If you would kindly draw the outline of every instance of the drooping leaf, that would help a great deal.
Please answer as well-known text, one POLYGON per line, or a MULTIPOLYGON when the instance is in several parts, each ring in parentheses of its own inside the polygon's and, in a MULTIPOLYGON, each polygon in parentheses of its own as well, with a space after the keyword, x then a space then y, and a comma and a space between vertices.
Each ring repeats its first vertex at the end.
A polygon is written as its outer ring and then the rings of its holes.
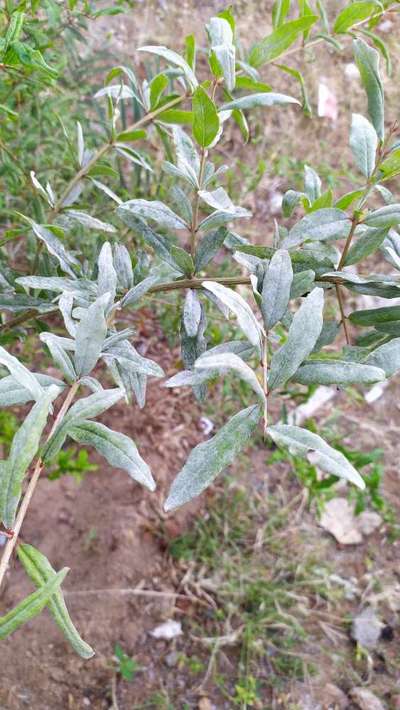
MULTIPOLYGON (((24 404, 34 399, 32 392, 27 389, 18 382, 13 376, 9 375, 0 379, 0 406, 3 407, 11 406, 19 404, 24 404)), ((60 393, 61 393, 66 384, 58 379, 47 375, 43 375, 39 373, 32 373, 45 392, 49 386, 54 385, 58 387, 60 393)))
POLYGON ((259 405, 254 405, 241 411, 230 419, 213 438, 196 446, 190 454, 185 464, 173 482, 164 506, 165 511, 170 511, 186 503, 204 491, 213 481, 220 472, 235 461, 239 452, 244 446, 256 427, 261 415, 259 405))
POLYGON ((301 364, 312 351, 321 332, 323 321, 324 294, 322 288, 315 288, 304 301, 294 316, 288 332, 287 340, 281 348, 275 352, 272 358, 268 379, 268 386, 271 391, 282 385, 293 376, 301 364))
POLYGON ((376 159, 376 154, 378 143, 378 137, 374 127, 366 118, 359 114, 353 114, 350 135, 350 145, 356 164, 365 177, 369 178, 374 171, 376 159))
MULTIPOLYGON (((93 650, 80 636, 71 619, 67 609, 61 588, 58 586, 50 597, 47 603, 49 609, 55 621, 72 647, 82 658, 87 659, 91 658, 94 654, 93 650)), ((40 591, 53 582, 57 578, 57 574, 45 556, 38 550, 29 544, 21 543, 17 550, 19 559, 28 575, 40 591)))
POLYGON ((239 356, 234 353, 226 353, 211 354, 207 352, 196 361, 195 366, 195 370, 209 370, 224 374, 230 370, 234 371, 243 380, 250 386, 261 400, 263 403, 265 400, 265 394, 254 372, 239 356))
POLYGON ((142 199, 134 199, 120 205, 117 210, 118 214, 122 217, 125 211, 142 218, 156 222, 159 226, 171 229, 187 229, 187 225, 182 218, 175 213, 165 204, 157 200, 150 201, 142 199))
POLYGON ((127 471, 131 478, 140 483, 153 492, 156 486, 149 467, 140 455, 134 442, 127 436, 119 432, 114 431, 99 422, 95 422, 82 420, 73 425, 68 427, 68 434, 72 439, 78 443, 93 446, 100 453, 104 456, 111 466, 127 471))
POLYGON ((78 222, 87 228, 105 232, 112 233, 117 232, 114 226, 110 224, 102 222, 102 221, 84 212, 75 210, 71 210, 69 209, 62 214, 73 220, 78 222))
POLYGON ((396 203, 392 204, 386 205, 370 212, 364 219, 364 224, 365 224, 371 227, 384 228, 388 229, 397 225, 400 223, 400 203, 396 203))
POLYGON ((319 436, 307 430, 296 426, 280 424, 268 427, 267 432, 276 444, 288 447, 291 453, 304 456, 311 452, 313 456, 313 461, 319 467, 328 473, 339 477, 349 481, 361 489, 365 489, 365 483, 357 471, 343 454, 329 445, 319 436))
POLYGON ((0 346, 0 363, 6 367, 14 378, 22 387, 30 392, 33 399, 38 400, 44 395, 44 390, 32 373, 15 357, 8 353, 4 348, 0 346))
POLYGON ((276 251, 267 268, 264 276, 261 297, 261 309, 266 330, 270 330, 284 315, 288 306, 293 277, 293 273, 291 261, 289 253, 284 248, 276 251))
POLYGON ((371 384, 385 379, 385 372, 378 367, 373 367, 368 364, 362 364, 353 362, 321 360, 322 361, 314 360, 303 364, 294 375, 293 380, 301 384, 308 385, 312 384, 327 385, 371 384))
POLYGON ((210 41, 211 49, 220 67, 228 91, 232 91, 235 86, 235 48, 233 42, 233 34, 232 29, 228 21, 221 17, 212 17, 206 27, 210 41))
POLYGON ((60 586, 69 570, 68 568, 64 568, 59 572, 45 585, 27 597, 17 606, 5 615, 0 618, 0 640, 6 638, 24 624, 39 614, 44 608, 52 596, 60 586))
POLYGON ((175 52, 163 46, 143 46, 138 49, 138 51, 148 52, 164 58, 169 64, 173 64, 181 69, 191 89, 195 90, 198 85, 198 83, 193 71, 185 59, 175 52))
POLYGON ((260 350, 261 348, 262 329, 249 306, 243 298, 232 290, 220 284, 210 281, 204 281, 202 285, 206 289, 210 291, 228 307, 235 315, 238 321, 239 326, 252 344, 260 350))

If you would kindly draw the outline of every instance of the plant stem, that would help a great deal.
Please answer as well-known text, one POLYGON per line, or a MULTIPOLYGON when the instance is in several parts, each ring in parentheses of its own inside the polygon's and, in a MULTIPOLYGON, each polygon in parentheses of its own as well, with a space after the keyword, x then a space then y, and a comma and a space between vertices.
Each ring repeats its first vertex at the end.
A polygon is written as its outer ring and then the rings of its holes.
POLYGON ((344 331, 347 344, 350 345, 350 337, 347 325, 342 295, 339 284, 335 283, 335 288, 339 306, 341 317, 341 323, 343 326, 344 331))
MULTIPOLYGON (((26 490, 25 494, 18 512, 13 530, 13 535, 6 544, 0 564, 0 588, 8 567, 9 562, 17 542, 19 533, 41 473, 43 468, 43 462, 40 457, 36 463, 33 473, 26 490)), ((79 382, 75 382, 71 387, 56 417, 46 441, 48 442, 64 417, 74 397, 79 386, 79 382)))
POLYGON ((264 411, 264 435, 266 435, 268 423, 268 333, 267 331, 263 341, 262 359, 263 375, 263 387, 265 396, 264 411))
POLYGON ((193 205, 193 213, 191 229, 191 242, 190 246, 192 259, 194 260, 196 251, 196 239, 198 227, 199 209, 199 200, 200 202, 199 192, 202 188, 202 184, 204 177, 204 172, 206 163, 207 155, 208 154, 206 149, 202 147, 201 152, 201 156, 199 170, 199 179, 198 177, 199 186, 196 192, 193 205))

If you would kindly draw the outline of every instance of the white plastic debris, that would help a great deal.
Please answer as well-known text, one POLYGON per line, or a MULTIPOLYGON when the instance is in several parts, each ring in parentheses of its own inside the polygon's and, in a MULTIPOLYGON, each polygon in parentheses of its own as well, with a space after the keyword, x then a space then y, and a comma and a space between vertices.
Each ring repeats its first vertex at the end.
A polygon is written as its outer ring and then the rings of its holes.
POLYGON ((209 418, 202 416, 199 421, 199 423, 200 427, 206 436, 210 434, 213 430, 214 428, 214 424, 209 418))
POLYGON ((337 100, 336 95, 327 85, 324 81, 320 81, 318 88, 318 116, 327 118, 333 121, 336 121, 338 117, 338 104, 337 100))
POLYGON ((155 628, 149 632, 151 636, 157 639, 170 640, 174 639, 182 634, 182 628, 181 623, 174 620, 168 620, 155 628))

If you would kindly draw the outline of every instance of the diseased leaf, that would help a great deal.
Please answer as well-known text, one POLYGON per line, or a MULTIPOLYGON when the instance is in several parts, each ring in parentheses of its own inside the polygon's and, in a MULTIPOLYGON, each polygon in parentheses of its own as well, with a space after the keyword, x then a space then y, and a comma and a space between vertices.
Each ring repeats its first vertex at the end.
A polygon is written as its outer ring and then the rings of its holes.
POLYGON ((86 310, 76 330, 76 348, 74 360, 76 373, 80 377, 89 374, 95 366, 99 358, 107 332, 107 325, 104 314, 104 296, 101 296, 86 310))
POLYGON ((206 289, 210 291, 228 307, 235 315, 238 321, 238 325, 249 340, 260 351, 261 347, 262 329, 249 306, 243 298, 232 290, 220 284, 210 281, 204 281, 202 285, 206 289))
POLYGON ((268 380, 268 386, 271 391, 282 385, 292 377, 305 359, 312 351, 322 330, 323 318, 324 295, 322 288, 315 288, 304 301, 294 316, 289 330, 286 342, 272 357, 268 380))
POLYGON ((228 423, 224 425, 216 435, 209 440, 198 445, 191 452, 184 466, 178 474, 172 485, 164 507, 165 511, 170 511, 186 503, 204 491, 213 481, 220 472, 235 461, 238 454, 256 428, 261 415, 259 406, 255 405, 241 411, 232 417, 228 423))
POLYGON ((84 420, 68 427, 68 434, 72 439, 78 443, 93 446, 98 452, 104 456, 111 466, 127 471, 131 478, 140 483, 153 492, 156 486, 149 467, 140 455, 135 444, 130 438, 123 434, 112 430, 99 422, 85 421, 84 420))
POLYGON ((378 145, 378 137, 374 127, 366 118, 359 114, 353 114, 350 135, 350 146, 357 166, 365 177, 369 178, 374 172, 376 160, 376 153, 378 145))
POLYGON ((44 394, 44 390, 32 373, 23 365, 19 362, 17 358, 9 354, 4 348, 0 346, 0 364, 5 366, 13 377, 22 387, 32 394, 32 399, 39 400, 44 394))
MULTIPOLYGON (((60 586, 58 586, 50 597, 47 603, 49 609, 55 621, 74 650, 84 659, 88 659, 94 656, 94 651, 80 636, 69 615, 60 586)), ((43 554, 32 546, 21 542, 17 549, 19 559, 28 575, 40 591, 47 585, 53 583, 57 578, 57 574, 43 554)))
POLYGON ((344 211, 336 208, 322 208, 308 214, 292 227, 288 235, 282 242, 281 246, 286 249, 291 248, 300 244, 307 240, 318 241, 333 239, 339 239, 347 236, 350 228, 350 221, 344 211))
POLYGON ((192 69, 185 60, 185 59, 175 52, 163 46, 143 46, 138 49, 138 51, 148 52, 162 57, 170 64, 174 65, 181 69, 189 85, 192 90, 196 89, 198 83, 192 69))
POLYGON ((113 258, 111 246, 110 242, 105 242, 103 245, 99 255, 97 264, 98 266, 98 297, 102 296, 105 294, 110 294, 110 302, 113 303, 115 298, 117 285, 117 274, 113 262, 113 258))
POLYGON ((400 203, 395 203, 393 204, 386 205, 371 212, 364 218, 364 224, 372 227, 383 228, 387 228, 394 227, 400 223, 400 203))
POLYGON ((263 403, 265 400, 265 394, 253 370, 237 355, 231 352, 212 354, 206 352, 195 362, 195 370, 209 370, 224 374, 230 370, 235 371, 241 379, 245 381, 253 390, 263 403))
POLYGON ((195 337, 198 331, 201 318, 201 306, 197 295, 195 291, 191 289, 188 289, 185 299, 183 311, 183 321, 186 332, 189 337, 195 337))
POLYGON ((228 234, 228 230, 224 227, 220 227, 218 230, 206 233, 198 243, 195 258, 195 266, 196 272, 201 270, 211 261, 221 248, 228 234))
POLYGON ((361 39, 355 39, 353 43, 355 61, 360 73, 362 83, 366 91, 368 100, 368 111, 373 125, 380 140, 384 139, 384 96, 383 87, 379 71, 379 52, 361 39))
POLYGON ((222 75, 224 78, 226 87, 228 91, 232 91, 235 86, 235 48, 233 42, 233 34, 232 29, 228 21, 221 17, 212 17, 206 27, 210 41, 211 49, 221 69, 222 75))
POLYGON ((300 106, 300 102, 296 99, 290 96, 278 93, 268 92, 263 92, 241 97, 228 102, 220 107, 219 111, 226 111, 236 109, 244 110, 259 107, 270 107, 278 105, 296 104, 300 106))
POLYGON ((51 385, 32 408, 14 437, 11 445, 9 457, 1 480, 0 499, 0 508, 1 518, 6 528, 12 529, 16 512, 22 492, 22 484, 26 473, 33 460, 38 452, 40 441, 52 402, 59 392, 59 387, 51 385))
POLYGON ((328 473, 339 477, 349 481, 361 489, 365 489, 365 483, 357 471, 343 454, 330 446, 319 436, 307 430, 296 426, 280 424, 268 427, 267 432, 276 444, 288 447, 290 452, 294 454, 306 456, 310 452, 312 452, 313 458, 313 463, 328 473))
POLYGON ((66 210, 63 214, 68 217, 78 222, 84 226, 88 228, 111 233, 117 232, 114 226, 110 224, 102 222, 102 221, 86 213, 80 211, 74 210, 66 210))
POLYGON ((385 379, 385 373, 383 369, 366 364, 362 364, 344 361, 314 360, 303 364, 294 375, 293 380, 301 384, 308 385, 312 384, 327 385, 371 384, 385 379))
POLYGON ((314 169, 307 165, 304 165, 304 186, 305 192, 309 199, 311 203, 315 202, 321 195, 321 180, 319 176, 314 169))
POLYGON ((293 275, 292 265, 289 253, 284 248, 276 251, 269 264, 265 272, 262 288, 261 299, 261 309, 266 330, 270 330, 277 322, 281 320, 287 309, 289 301, 293 275))
MULTIPOLYGON (((4 407, 27 403, 33 399, 33 394, 19 383, 13 376, 9 375, 0 379, 0 406, 4 407)), ((55 384, 59 389, 60 394, 65 385, 65 383, 58 379, 47 375, 43 375, 39 373, 32 373, 45 392, 48 387, 55 384)))
POLYGON ((69 570, 68 568, 64 568, 59 572, 45 585, 27 597, 16 607, 2 617, 0 617, 0 640, 6 638, 24 624, 39 614, 44 608, 52 596, 60 586, 69 570))
POLYGON ((376 251, 381 245, 387 235, 388 230, 386 227, 380 228, 376 228, 370 227, 365 230, 351 246, 346 257, 344 264, 346 266, 357 263, 376 251))
POLYGON ((184 220, 175 213, 165 204, 157 200, 150 201, 142 199, 135 199, 121 204, 117 210, 118 214, 123 218, 123 213, 126 211, 137 216, 154 221, 160 226, 171 229, 186 229, 188 225, 184 221, 184 220))
POLYGON ((372 366, 382 369, 385 373, 386 377, 390 377, 396 373, 400 368, 400 338, 395 338, 390 341, 374 349, 366 359, 366 364, 372 366))

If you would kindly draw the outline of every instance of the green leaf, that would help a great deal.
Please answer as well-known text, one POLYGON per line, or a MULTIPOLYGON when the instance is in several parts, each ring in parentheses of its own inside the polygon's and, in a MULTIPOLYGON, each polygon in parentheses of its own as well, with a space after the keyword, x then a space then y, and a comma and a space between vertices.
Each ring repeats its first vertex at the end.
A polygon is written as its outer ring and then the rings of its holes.
POLYGON ((312 108, 309 99, 305 82, 303 76, 300 71, 286 65, 280 64, 275 65, 282 71, 292 76, 296 79, 300 86, 301 93, 302 99, 302 106, 304 113, 308 116, 312 116, 312 108))
POLYGON ((291 261, 289 253, 284 248, 276 251, 268 266, 263 279, 261 309, 266 330, 269 330, 281 320, 287 309, 289 303, 291 286, 293 279, 293 273, 291 261))
POLYGON ((118 134, 116 140, 122 142, 131 142, 142 139, 146 138, 147 134, 145 129, 137 129, 136 130, 124 131, 118 134))
POLYGON ((278 93, 268 92, 263 92, 241 97, 228 102, 224 104, 220 107, 219 111, 223 111, 237 109, 243 110, 258 107, 269 107, 279 105, 295 104, 300 105, 299 101, 293 97, 278 93))
POLYGON ((156 486, 149 467, 140 455, 135 444, 130 438, 123 434, 112 430, 99 422, 81 421, 73 425, 68 427, 68 435, 75 441, 80 444, 93 446, 100 454, 104 456, 111 466, 125 470, 132 479, 140 483, 153 492, 156 486))
POLYGON ((194 91, 198 85, 198 83, 192 69, 185 60, 185 59, 175 52, 163 46, 143 46, 138 49, 138 51, 148 52, 164 58, 169 64, 173 64, 181 69, 192 91, 194 91))
POLYGON ((314 15, 307 15, 298 19, 287 22, 274 31, 260 42, 256 43, 251 50, 248 59, 249 64, 256 68, 273 61, 285 52, 297 39, 304 32, 310 29, 319 18, 314 15))
POLYGON ((300 365, 312 351, 322 330, 323 320, 324 294, 322 288, 315 288, 304 301, 294 316, 288 334, 286 342, 272 357, 268 380, 268 386, 271 391, 282 385, 295 374, 300 365))
POLYGON ((176 109, 169 109, 158 114, 157 121, 159 121, 167 124, 180 125, 193 125, 193 111, 188 111, 176 109))
POLYGON ((196 59, 196 41, 195 36, 196 35, 192 34, 185 37, 185 58, 188 64, 194 72, 195 69, 196 59))
POLYGON ((343 454, 330 446, 319 436, 305 429, 295 426, 280 424, 268 427, 267 432, 276 444, 288 447, 290 452, 296 455, 306 456, 310 452, 312 452, 313 458, 313 463, 328 473, 349 481, 362 490, 365 489, 365 483, 357 471, 343 454))
POLYGON ((355 200, 358 200, 364 196, 364 190, 356 190, 345 194, 340 198, 336 201, 335 206, 339 209, 344 210, 348 208, 355 200))
POLYGON ((400 148, 392 151, 384 161, 379 164, 379 169, 380 173, 384 180, 390 179, 400 173, 400 148))
POLYGON ((186 503, 203 492, 213 481, 220 472, 235 461, 238 455, 255 429, 260 418, 260 407, 256 405, 241 411, 232 417, 228 423, 224 425, 216 435, 209 440, 198 445, 191 452, 185 464, 173 482, 164 506, 165 511, 170 511, 186 503))
POLYGON ((193 121, 193 135, 198 144, 203 148, 208 147, 216 137, 219 131, 220 123, 217 111, 214 103, 202 87, 198 87, 194 93, 192 101, 193 121))
POLYGON ((76 330, 76 347, 74 360, 76 373, 80 377, 89 374, 95 366, 99 358, 107 332, 107 325, 104 313, 104 307, 106 295, 98 298, 85 312, 76 330))
POLYGON ((400 321, 400 306, 388 306, 380 308, 366 309, 352 312, 349 316, 351 322, 357 325, 367 326, 384 323, 387 323, 395 321, 400 321))
POLYGON ((156 108, 164 91, 168 85, 169 81, 168 77, 164 74, 159 74, 154 77, 150 83, 149 87, 150 91, 150 109, 152 110, 156 108))
POLYGON ((202 285, 206 289, 210 291, 219 299, 234 313, 238 321, 239 326, 251 343, 261 351, 262 330, 250 307, 243 298, 232 290, 220 284, 210 281, 204 281, 202 285))
POLYGON ((307 240, 320 241, 330 239, 339 239, 347 236, 350 228, 350 221, 345 212, 336 208, 323 208, 308 214, 304 217, 290 230, 288 235, 282 242, 282 248, 291 248, 298 245, 307 240))
POLYGON ((372 366, 383 369, 387 377, 390 377, 396 373, 400 368, 400 338, 395 338, 373 350, 366 360, 366 364, 372 366))
MULTIPOLYGON (((59 586, 50 597, 47 603, 49 609, 55 621, 72 647, 82 658, 87 659, 91 658, 94 654, 93 649, 81 638, 70 617, 65 603, 64 596, 59 586)), ((46 557, 38 550, 30 545, 21 543, 17 550, 19 559, 28 575, 36 586, 41 590, 48 584, 51 584, 57 578, 57 574, 50 564, 46 557)))
POLYGON ((214 257, 219 251, 223 244, 228 232, 225 227, 220 227, 219 229, 206 233, 199 243, 198 242, 195 258, 195 268, 197 272, 203 269, 214 257))
POLYGON ((366 229, 352 245, 347 254, 345 261, 346 266, 357 263, 376 251, 382 244, 386 236, 388 231, 386 227, 380 228, 371 228, 366 229))
POLYGON ((340 12, 335 21, 333 28, 333 32, 337 34, 345 33, 353 26, 373 16, 377 13, 381 14, 382 10, 381 4, 376 2, 373 0, 359 0, 348 5, 340 12))
POLYGON ((0 363, 6 367, 17 382, 32 395, 32 399, 37 400, 41 399, 44 394, 44 390, 31 372, 23 365, 19 362, 17 358, 9 354, 4 348, 0 346, 0 363))
POLYGON ((350 145, 356 164, 364 176, 368 178, 373 174, 375 168, 376 158, 376 153, 378 145, 378 137, 374 128, 370 122, 360 114, 353 114, 350 136, 350 145))
POLYGON ((294 381, 304 385, 316 384, 321 385, 328 385, 371 384, 386 379, 384 370, 378 367, 373 367, 368 364, 363 364, 341 361, 313 360, 303 364, 297 371, 293 378, 294 381))
POLYGON ((400 203, 394 203, 374 210, 367 215, 364 219, 364 224, 365 224, 371 227, 382 228, 387 228, 394 227, 400 223, 400 203))
POLYGON ((52 385, 47 390, 31 409, 28 415, 14 437, 11 446, 9 458, 6 463, 1 480, 0 501, 0 508, 1 518, 6 528, 12 529, 14 524, 16 511, 22 494, 22 484, 26 473, 33 460, 38 453, 40 441, 52 402, 59 392, 59 388, 52 385))
POLYGON ((367 93, 368 105, 368 112, 379 139, 383 141, 384 135, 384 97, 383 86, 379 71, 379 52, 360 39, 355 39, 353 44, 355 60, 360 73, 362 83, 367 93))
POLYGON ((122 218, 125 211, 142 218, 146 220, 152 220, 162 227, 179 230, 183 229, 187 229, 188 226, 181 217, 180 217, 162 202, 155 200, 150 201, 143 199, 134 199, 127 202, 123 203, 118 207, 117 212, 122 218))
POLYGON ((209 370, 224 374, 230 370, 234 371, 238 376, 248 384, 262 401, 265 402, 265 394, 254 372, 243 360, 243 359, 234 353, 226 353, 211 354, 206 352, 195 362, 195 370, 209 370))
POLYGON ((290 10, 291 0, 274 0, 272 8, 272 14, 273 28, 276 29, 280 27, 284 22, 290 10))
POLYGON ((212 17, 206 27, 210 42, 212 52, 217 62, 225 82, 226 87, 228 91, 232 91, 235 86, 235 48, 233 42, 233 34, 231 26, 227 20, 221 17, 212 17))
POLYGON ((179 271, 183 274, 189 277, 194 273, 195 269, 193 260, 190 254, 180 247, 171 244, 170 252, 179 271))
POLYGON ((52 596, 60 586, 69 570, 68 568, 64 568, 59 572, 45 585, 27 597, 17 606, 0 619, 0 640, 7 637, 24 624, 39 614, 44 608, 52 596))

